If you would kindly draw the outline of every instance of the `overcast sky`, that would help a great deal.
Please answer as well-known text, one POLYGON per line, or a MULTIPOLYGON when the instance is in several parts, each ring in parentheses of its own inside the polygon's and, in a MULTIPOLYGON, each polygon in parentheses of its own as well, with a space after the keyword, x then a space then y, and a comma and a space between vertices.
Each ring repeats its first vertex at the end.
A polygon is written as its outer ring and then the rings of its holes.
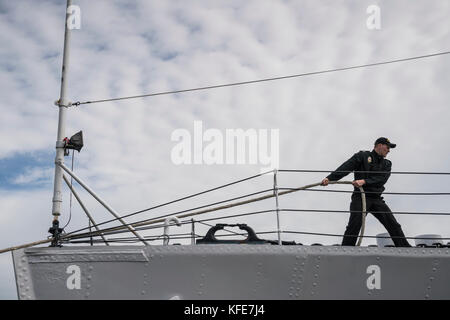
MULTIPOLYGON (((81 153, 75 153, 74 171, 121 215, 260 173, 263 163, 225 164, 175 164, 171 155, 177 144, 171 137, 180 129, 191 134, 193 149, 196 121, 201 121, 204 130, 225 137, 226 131, 239 129, 270 133, 278 130, 279 168, 333 170, 359 150, 371 150, 376 137, 386 136, 399 145, 387 156, 393 163, 393 171, 429 171, 450 172, 450 132, 448 128, 450 93, 450 54, 436 57, 368 68, 219 89, 81 106, 68 110, 66 136, 83 129, 85 145, 81 153)), ((289 75, 418 56, 450 50, 450 6, 448 0, 384 1, 279 1, 259 0, 237 1, 152 1, 73 0, 81 10, 81 29, 73 29, 68 74, 68 99, 73 102, 160 92, 289 75), (373 4, 380 9, 380 29, 368 28, 367 21, 373 16, 367 10, 373 4)), ((65 11, 65 1, 0 0, 0 248, 45 239, 52 220, 51 206, 58 111, 53 102, 59 98, 65 11)), ((349 215, 340 213, 285 213, 280 218, 282 230, 343 234, 349 215)), ((265 176, 135 218, 142 219, 271 188, 274 177, 265 176)), ((348 210, 350 193, 299 192, 279 199, 281 208, 348 210)), ((450 176, 393 175, 385 187, 391 192, 450 192, 450 176)), ((408 196, 386 195, 385 199, 393 211, 449 212, 449 196, 408 196)), ((407 236, 434 233, 450 238, 448 216, 396 215, 407 236)), ((0 299, 17 299, 10 253, 0 256, 0 299)), ((230 223, 245 222, 259 232, 276 230, 276 216, 272 214, 223 220, 230 223)), ((297 187, 320 181, 325 174, 280 173, 279 187, 297 187)), ((269 200, 201 218, 275 208, 275 200, 269 200)), ((340 243, 342 238, 284 235, 282 239, 311 244, 317 242, 328 244, 340 243)), ((111 217, 78 187, 80 194, 98 223, 111 217)), ((68 231, 86 227, 87 221, 78 204, 74 202, 68 231)), ((366 235, 375 235, 386 231, 372 215, 367 218, 366 235)), ((69 220, 69 195, 65 187, 61 225, 69 220)), ((178 233, 190 232, 190 226, 171 230, 178 233)), ((270 145, 270 139, 259 135, 259 143, 270 145)), ((329 190, 352 190, 348 187, 329 186, 329 190)), ((208 227, 197 226, 196 232, 203 235, 208 227)), ((364 239, 363 245, 375 244, 375 239, 364 239)), ((276 239, 275 233, 260 237, 276 239)), ((71 158, 65 157, 66 165, 71 166, 71 158)))

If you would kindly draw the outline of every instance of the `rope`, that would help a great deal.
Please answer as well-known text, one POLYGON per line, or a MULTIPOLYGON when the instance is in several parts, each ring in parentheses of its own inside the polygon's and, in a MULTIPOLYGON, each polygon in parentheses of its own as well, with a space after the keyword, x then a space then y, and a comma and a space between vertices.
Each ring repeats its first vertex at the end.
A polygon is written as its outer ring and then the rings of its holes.
POLYGON ((7 248, 0 250, 0 254, 3 253, 20 249, 34 246, 36 245, 48 243, 52 241, 52 239, 48 239, 44 240, 33 242, 26 244, 21 245, 8 248, 7 248))
POLYGON ((450 50, 446 52, 442 52, 431 54, 400 59, 367 64, 325 70, 292 75, 268 78, 248 81, 225 84, 215 85, 208 86, 188 89, 146 94, 131 96, 107 99, 96 100, 80 102, 80 101, 74 103, 71 105, 78 106, 84 104, 90 104, 123 100, 135 99, 140 98, 164 95, 183 93, 196 91, 213 89, 251 84, 271 81, 287 79, 306 76, 328 73, 348 70, 375 66, 395 63, 409 61, 413 60, 433 57, 443 55, 450 54, 450 50))

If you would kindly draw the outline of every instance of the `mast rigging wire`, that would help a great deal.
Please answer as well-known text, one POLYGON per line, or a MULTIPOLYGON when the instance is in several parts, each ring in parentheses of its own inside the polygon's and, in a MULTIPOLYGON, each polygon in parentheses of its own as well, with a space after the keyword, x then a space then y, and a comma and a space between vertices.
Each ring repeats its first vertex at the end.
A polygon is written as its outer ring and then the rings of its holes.
MULTIPOLYGON (((263 173, 259 174, 242 179, 217 187, 206 190, 202 192, 197 193, 187 196, 152 207, 144 209, 125 215, 121 216, 121 218, 126 218, 148 211, 155 209, 200 195, 208 193, 214 191, 236 184, 256 178, 271 172, 270 171, 263 173)), ((391 174, 414 174, 425 175, 429 174, 434 175, 450 175, 450 173, 444 172, 405 172, 391 172, 391 174)), ((291 170, 281 169, 277 172, 315 172, 322 173, 333 172, 333 170, 291 170)), ((105 221, 95 225, 98 226, 117 221, 117 219, 116 218, 109 220, 105 221)), ((330 192, 340 192, 349 193, 352 191, 326 190, 317 190, 315 191, 330 192)), ((422 193, 414 195, 448 195, 445 193, 428 193, 424 194, 422 193)), ((87 227, 70 232, 66 235, 68 235, 89 229, 87 227)), ((360 173, 369 172, 369 171, 356 171, 360 173)), ((402 194, 400 193, 391 193, 387 192, 386 194, 402 194)), ((346 172, 350 173, 354 171, 338 171, 341 172, 346 172)), ((370 171, 372 173, 376 173, 379 171, 370 171)), ((290 190, 293 188, 286 188, 286 190, 290 190)), ((152 218, 147 220, 157 219, 156 218, 152 218)), ((173 215, 181 212, 173 213, 173 215)), ((236 198, 227 200, 230 201, 236 198)), ((186 210, 182 212, 189 211, 190 210, 186 210)), ((379 173, 385 173, 384 171, 379 173)), ((313 189, 308 191, 314 191, 313 189)), ((193 208, 192 210, 197 208, 193 208)), ((160 218, 165 216, 161 216, 160 218)))
MULTIPOLYGON (((227 199, 228 200, 223 200, 209 204, 196 207, 190 209, 186 209, 181 211, 173 212, 156 217, 151 218, 142 220, 136 222, 130 223, 125 224, 124 226, 128 225, 129 226, 133 226, 133 224, 139 223, 165 218, 171 216, 177 215, 181 213, 185 213, 191 211, 200 209, 227 202, 244 198, 254 195, 260 194, 266 192, 274 190, 272 189, 267 189, 260 191, 233 198, 227 199)), ((88 228, 81 228, 83 229, 76 230, 71 232, 66 235, 69 235, 74 234, 80 231, 86 230, 88 228)), ((106 222, 100 223, 95 226, 97 226, 116 221, 116 219, 113 219, 106 222)), ((103 229, 107 232, 113 230, 115 230, 119 227, 109 227, 111 228, 103 229)), ((135 214, 137 213, 132 213, 135 214)))
POLYGON ((86 101, 82 102, 78 101, 71 105, 77 106, 86 104, 90 104, 108 102, 141 98, 165 95, 183 93, 203 90, 207 90, 227 87, 238 86, 271 81, 281 80, 300 77, 320 74, 336 72, 367 67, 371 67, 376 66, 396 63, 427 58, 449 54, 450 51, 445 51, 431 54, 412 57, 366 64, 358 65, 354 66, 337 68, 305 73, 276 77, 267 78, 248 81, 238 82, 225 84, 213 85, 201 87, 179 90, 170 91, 138 95, 114 98, 86 101))
MULTIPOLYGON (((262 175, 267 173, 256 175, 248 178, 239 180, 229 184, 215 188, 189 196, 179 199, 163 204, 153 207, 154 208, 161 207, 165 205, 180 201, 201 194, 222 188, 225 186, 248 180, 262 175)), ((18 249, 37 245, 47 243, 52 241, 52 239, 46 239, 48 240, 43 240, 18 246, 0 250, 0 254, 1 253, 18 249)), ((275 195, 270 195, 250 200, 252 201, 246 201, 226 206, 227 208, 234 206, 252 202, 262 200, 273 197, 275 195)), ((280 193, 280 195, 297 191, 302 190, 306 188, 312 187, 321 184, 319 183, 299 188, 291 188, 280 193)), ((148 222, 143 225, 153 224, 157 222, 155 217, 148 222)), ((64 240, 67 241, 73 233, 64 235, 64 240)), ((213 210, 208 210, 207 212, 223 209, 225 207, 220 207, 211 209, 213 210)), ((296 209, 282 209, 279 211, 293 211, 296 209)), ((424 213, 415 212, 417 213, 409 213, 412 214, 428 214, 424 213)), ((194 213, 195 214, 206 213, 205 211, 194 213)), ((435 213, 442 215, 447 215, 447 213, 435 213)), ((89 236, 96 236, 91 233, 88 233, 89 236)), ((142 210, 132 214, 143 212, 142 210)), ((425 174, 423 173, 412 173, 415 174, 425 174)), ((147 211, 153 208, 151 208, 144 210, 147 211)), ((78 234, 75 236, 83 236, 78 234)), ((301 209, 296 210, 301 212, 301 209)), ((428 213, 429 215, 434 213, 428 213)), ((116 220, 114 219, 108 222, 116 220)), ((266 210, 269 211, 274 211, 272 210, 266 210)), ((85 228, 80 230, 85 230, 85 228)), ((311 210, 309 211, 316 212, 311 210)), ((130 225, 137 224, 135 223, 130 225)), ((429 195, 430 193, 426 194, 429 195)))
MULTIPOLYGON (((120 218, 127 218, 144 212, 153 210, 162 207, 182 201, 188 199, 201 195, 214 191, 233 185, 253 179, 259 177, 273 171, 269 171, 259 174, 255 175, 228 183, 220 186, 216 187, 200 192, 174 200, 164 203, 151 207, 137 211, 126 215, 120 216, 120 218)), ((110 219, 112 220, 105 221, 96 225, 98 226, 112 222, 117 221, 117 219, 110 219)), ((67 234, 68 235, 81 231, 85 230, 88 228, 83 228, 78 230, 73 231, 67 234)), ((232 199, 228 200, 231 201, 232 199)))
MULTIPOLYGON (((144 209, 125 215, 121 216, 121 218, 126 218, 148 211, 152 210, 188 199, 200 195, 204 194, 221 189, 225 187, 229 186, 256 178, 271 172, 272 171, 252 176, 242 179, 217 187, 206 190, 202 192, 197 193, 174 200, 155 206, 144 209)), ((399 172, 391 172, 391 174, 434 175, 450 175, 450 173, 446 172, 412 172, 410 171, 406 172, 403 171, 399 172)), ((333 172, 333 170, 283 170, 281 169, 277 172, 313 172, 322 173, 333 172)), ((409 193, 409 195, 447 195, 447 193, 409 193)), ((353 191, 327 190, 319 190, 313 189, 308 191, 334 192, 338 192, 349 193, 353 191)), ((98 226, 117 221, 117 219, 111 219, 95 225, 98 226)), ((68 235, 89 229, 86 227, 71 232, 66 235, 68 235)), ((404 193, 395 193, 385 192, 382 194, 394 194, 396 195, 404 193)), ((346 172, 350 173, 353 171, 338 171, 341 172, 346 172)), ((369 172, 367 171, 357 171, 360 173, 369 172)), ((193 208, 193 209, 182 211, 183 212, 193 210, 197 208, 193 208)), ((369 171, 372 173, 377 173, 377 171, 369 171)), ((293 188, 284 188, 287 190, 291 190, 293 188)), ((235 198, 227 200, 230 201, 236 199, 235 198)), ((173 213, 171 214, 176 214, 181 212, 173 213)), ((162 216, 158 218, 165 217, 162 216)), ((156 218, 151 218, 151 220, 156 218)), ((222 202, 226 202, 226 200, 222 202)))
MULTIPOLYGON (((274 193, 256 198, 251 199, 233 203, 221 206, 189 213, 184 214, 177 217, 179 218, 183 218, 206 213, 238 206, 275 197, 274 193)), ((137 222, 111 228, 108 230, 121 230, 129 226, 134 228, 147 225, 154 224, 159 222, 163 222, 166 215, 161 217, 145 220, 142 222, 137 222)), ((293 189, 283 191, 278 193, 279 196, 302 190, 321 185, 321 182, 316 183, 293 189)), ((352 184, 352 181, 330 181, 329 184, 352 184)), ((366 197, 361 197, 364 199, 366 197)), ((67 237, 68 235, 64 236, 67 237)))
MULTIPOLYGON (((274 209, 270 209, 272 210, 267 210, 257 211, 240 214, 231 215, 205 219, 201 220, 195 220, 196 223, 204 223, 204 221, 212 221, 222 219, 227 219, 245 216, 254 215, 265 213, 273 212, 277 210, 274 209)), ((135 228, 136 231, 143 231, 162 228, 164 227, 164 224, 154 224, 156 225, 151 225, 140 227, 135 228)), ((114 234, 126 233, 128 231, 120 230, 112 230, 108 231, 103 229, 98 231, 109 235, 114 234)), ((190 220, 185 220, 180 222, 181 225, 190 224, 193 222, 189 219, 190 220)), ((72 237, 83 237, 90 235, 87 233, 83 233, 85 234, 76 234, 72 237)))
MULTIPOLYGON (((173 212, 156 217, 151 218, 131 223, 125 225, 132 226, 135 224, 144 224, 147 222, 153 221, 157 219, 162 222, 163 220, 161 219, 166 218, 171 216, 175 216, 181 213, 185 213, 191 211, 206 208, 215 205, 227 202, 244 198, 250 196, 260 194, 266 192, 274 190, 272 189, 268 189, 261 191, 229 199, 220 201, 213 203, 193 208, 175 212, 173 212)), ((112 227, 105 229, 99 230, 102 231, 107 232, 109 235, 111 231, 113 231, 120 230, 120 226, 115 226, 117 227, 112 227)), ((86 228, 68 233, 67 236, 70 235, 75 234, 75 236, 77 236, 76 232, 83 230, 87 229, 86 228)))
MULTIPOLYGON (((194 222, 203 223, 206 221, 210 221, 227 219, 246 216, 259 214, 272 212, 277 211, 274 209, 268 210, 256 211, 238 214, 216 217, 212 218, 208 218, 200 220, 197 220, 194 222)), ((322 213, 352 213, 348 210, 341 210, 307 209, 284 209, 280 208, 279 211, 282 212, 299 212, 322 213)), ((450 215, 450 212, 406 212, 402 211, 400 212, 392 211, 391 213, 395 214, 412 215, 428 215, 443 216, 450 215)), ((142 227, 138 227, 134 230, 139 231, 143 231, 156 229, 163 228, 165 224, 156 224, 142 227)), ((107 234, 109 235, 114 234, 127 233, 128 231, 124 230, 108 231, 107 234)), ((181 225, 190 224, 193 222, 189 219, 180 222, 181 225)), ((75 234, 75 238, 88 237, 90 234, 81 234, 80 237, 75 234)), ((381 211, 376 213, 389 213, 381 211)), ((99 232, 105 232, 105 230, 99 230, 99 232)))
MULTIPOLYGON (((231 201, 262 193, 272 191, 272 189, 267 189, 262 191, 261 191, 234 198, 229 199, 193 208, 171 213, 165 214, 160 216, 138 221, 136 222, 126 224, 134 227, 144 225, 148 222, 154 221, 156 219, 160 219, 176 215, 183 213, 208 207, 222 203, 231 201)), ((297 188, 281 188, 280 186, 279 190, 295 191, 311 191, 324 192, 347 193, 352 193, 355 191, 337 190, 304 189, 300 190, 297 188)), ((434 195, 450 195, 450 193, 413 193, 391 192, 385 192, 382 194, 401 195, 421 195, 425 196, 434 195)), ((113 231, 120 229, 122 227, 113 227, 109 228, 100 230, 109 234, 113 231)), ((409 214, 427 214, 446 215, 450 215, 450 213, 431 213, 418 212, 409 214)), ((67 236, 78 233, 77 232, 85 230, 86 228, 67 233, 67 236)), ((262 200, 267 199, 273 197, 273 195, 267 195, 257 199, 262 200)), ((365 191, 366 194, 377 193, 375 192, 365 191)), ((306 210, 312 212, 321 211, 319 210, 306 210)), ((96 225, 97 226, 107 223, 105 222, 101 223, 96 225)), ((347 211, 333 211, 336 212, 349 212, 347 211)), ((331 212, 326 210, 322 210, 322 212, 331 212)), ((399 214, 408 214, 407 212, 403 213, 399 212, 399 214)), ((145 228, 139 228, 138 230, 145 230, 145 228)), ((115 221, 114 219, 107 222, 115 221)), ((283 191, 284 195, 287 191, 283 191)), ((284 211, 281 208, 280 211, 284 211)), ((266 211, 272 211, 271 209, 266 211)))
MULTIPOLYGON (((221 206, 185 214, 178 217, 178 218, 182 218, 190 216, 197 215, 205 213, 233 207, 262 200, 271 198, 275 196, 275 194, 271 194, 261 197, 252 199, 221 206)), ((120 226, 113 228, 109 228, 112 230, 120 230, 126 228, 142 226, 164 221, 164 219, 153 219, 142 223, 132 223, 120 226)), ((21 245, 0 250, 0 254, 1 253, 32 246, 39 244, 47 243, 52 241, 52 239, 48 239, 21 245)), ((281 195, 290 193, 304 189, 316 186, 321 184, 320 182, 301 187, 294 190, 289 190, 278 193, 278 195, 281 195)), ((64 234, 61 238, 62 241, 74 238, 81 235, 72 235, 73 233, 68 234, 64 234)), ((353 182, 347 181, 330 181, 330 184, 350 184, 353 182)), ((95 236, 96 232, 93 234, 88 232, 88 236, 95 236)), ((362 217, 365 217, 364 213, 362 217)))
MULTIPOLYGON (((148 222, 156 219, 160 219, 174 215, 191 211, 230 201, 256 194, 266 192, 273 189, 268 189, 263 191, 255 193, 240 197, 230 199, 190 209, 167 214, 157 217, 147 219, 132 223, 126 224, 134 227, 144 225, 148 222)), ((386 192, 383 194, 406 195, 449 195, 450 193, 412 193, 386 192)), ((302 189, 302 191, 309 191, 332 192, 351 193, 354 191, 334 190, 330 190, 308 189, 302 189)), ((298 188, 278 188, 281 190, 287 190, 282 192, 283 194, 293 192, 298 190, 298 188)), ((120 227, 114 227, 104 230, 105 232, 112 231, 120 229, 120 227)), ((85 228, 66 234, 70 235, 75 233, 87 229, 85 228)), ((273 197, 270 195, 268 196, 264 196, 262 200, 273 197)), ((144 210, 136 212, 141 214, 144 210)), ((132 215, 137 213, 132 213, 128 216, 132 215)), ((367 191, 364 193, 372 193, 367 191)))

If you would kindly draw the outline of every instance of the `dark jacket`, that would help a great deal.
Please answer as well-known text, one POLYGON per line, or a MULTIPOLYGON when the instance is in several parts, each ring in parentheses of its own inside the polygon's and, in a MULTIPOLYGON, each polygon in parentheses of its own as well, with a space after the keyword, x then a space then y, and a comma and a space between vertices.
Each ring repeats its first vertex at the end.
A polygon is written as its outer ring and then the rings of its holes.
MULTIPOLYGON (((337 181, 349 174, 350 172, 354 172, 355 180, 365 179, 366 183, 363 186, 364 191, 368 192, 365 196, 372 197, 379 197, 385 189, 384 186, 390 176, 392 162, 378 155, 374 150, 370 151, 361 151, 353 155, 350 159, 345 162, 327 177, 331 181, 337 181), (375 171, 372 173, 369 171, 375 171)), ((359 188, 355 188, 355 192, 359 192, 359 188)))

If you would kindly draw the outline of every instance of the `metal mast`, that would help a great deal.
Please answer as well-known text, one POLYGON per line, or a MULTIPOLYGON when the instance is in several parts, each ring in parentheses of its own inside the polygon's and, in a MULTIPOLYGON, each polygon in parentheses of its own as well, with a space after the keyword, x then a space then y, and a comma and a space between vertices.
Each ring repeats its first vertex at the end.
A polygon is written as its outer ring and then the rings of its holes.
POLYGON ((69 103, 67 99, 67 76, 69 56, 69 45, 71 33, 71 30, 68 23, 70 16, 70 7, 72 4, 72 0, 67 0, 66 13, 64 43, 62 69, 60 96, 59 100, 56 103, 59 109, 59 115, 56 148, 54 183, 54 190, 52 202, 52 211, 53 219, 52 228, 50 228, 49 232, 53 233, 54 239, 52 245, 56 245, 57 240, 60 231, 58 219, 61 213, 62 193, 63 170, 57 163, 64 163, 64 144, 63 140, 65 137, 65 128, 66 114, 69 103))
POLYGON ((56 104, 59 108, 59 117, 56 147, 55 169, 54 182, 54 188, 52 212, 53 218, 52 226, 49 230, 53 237, 51 246, 58 246, 60 241, 60 235, 63 230, 59 226, 59 217, 61 213, 63 174, 64 169, 89 192, 98 201, 118 220, 141 241, 146 245, 148 245, 144 238, 137 233, 131 225, 127 225, 123 219, 91 190, 64 165, 64 152, 66 147, 64 142, 65 134, 65 124, 67 108, 73 105, 67 99, 67 81, 69 54, 69 45, 71 34, 71 26, 68 24, 71 19, 72 0, 67 0, 64 43, 60 97, 56 104))

